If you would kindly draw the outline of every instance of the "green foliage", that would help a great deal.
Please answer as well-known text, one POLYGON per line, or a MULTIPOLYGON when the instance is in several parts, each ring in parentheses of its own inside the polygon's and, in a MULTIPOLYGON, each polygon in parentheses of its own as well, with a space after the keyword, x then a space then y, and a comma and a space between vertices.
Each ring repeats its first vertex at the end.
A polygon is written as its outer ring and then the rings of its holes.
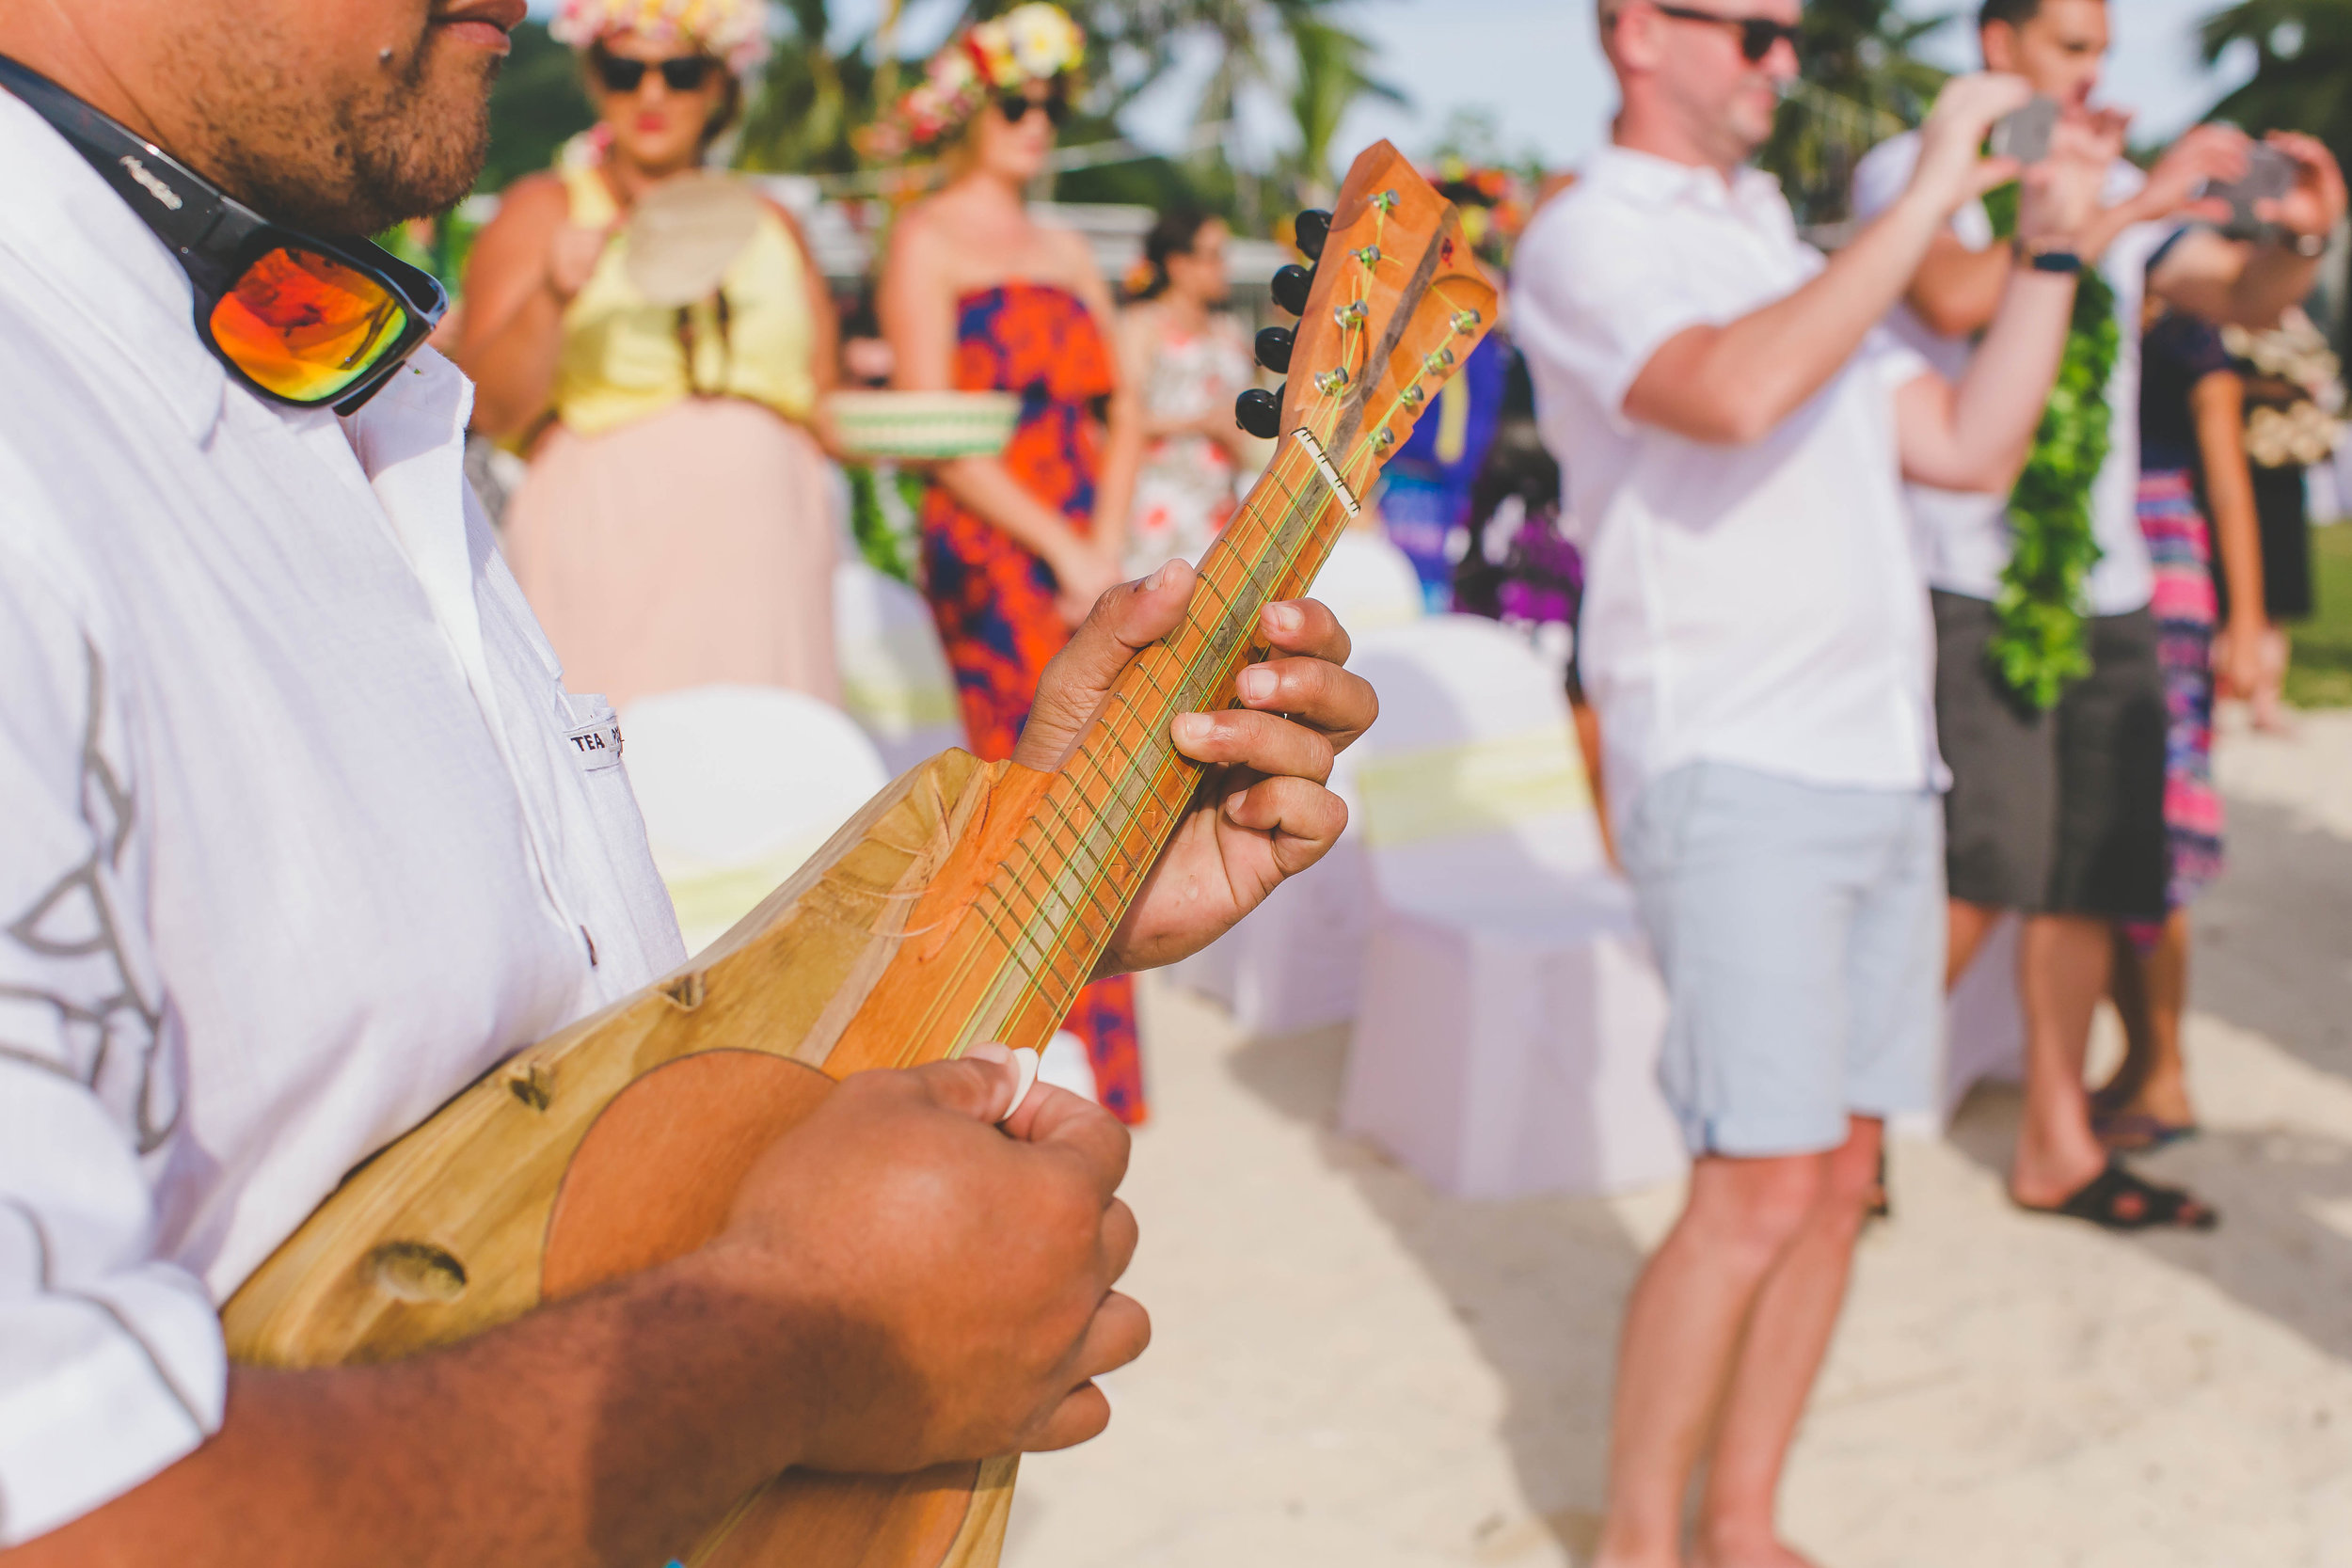
POLYGON ((582 85, 578 61, 570 49, 549 38, 543 23, 526 20, 512 34, 512 50, 493 91, 490 107, 491 141, 488 160, 475 188, 485 193, 499 192, 523 175, 548 167, 561 143, 594 123, 595 115, 582 85))
POLYGON ((1369 42, 1339 26, 1307 14, 1289 21, 1289 33, 1297 62, 1289 103, 1301 138, 1294 168, 1303 195, 1337 187, 1330 162, 1331 146, 1344 115, 1360 98, 1373 97, 1398 103, 1406 101, 1402 90, 1369 74, 1375 53, 1369 42))
MULTIPOLYGON (((2109 451, 2112 418, 2107 390, 2122 343, 2112 288, 2095 268, 2086 268, 2079 280, 2059 374, 2010 503, 2012 548, 1995 604, 1999 626, 1987 652, 2005 683, 2022 699, 2040 710, 2054 707, 2067 685, 2091 672, 2084 624, 2084 586, 2102 553, 2093 534, 2092 492, 2109 451)), ((1997 236, 2005 240, 2015 234, 2019 189, 2011 183, 1985 199, 1997 236)))
MULTIPOLYGON (((1206 43, 1216 64, 1194 109, 1196 125, 1229 122, 1240 95, 1260 91, 1288 103, 1298 122, 1300 151, 1275 174, 1278 191, 1266 189, 1266 175, 1237 168, 1217 150, 1177 159, 1152 158, 1070 171, 1056 182, 1058 199, 1198 205, 1238 220, 1248 229, 1257 208, 1289 200, 1298 182, 1327 179, 1329 143, 1348 107, 1361 96, 1398 96, 1370 74, 1371 46, 1330 18, 1347 0, 1062 0, 1089 37, 1088 94, 1062 139, 1073 147, 1117 136, 1119 115, 1176 62, 1179 44, 1187 38, 1206 43)), ((860 166, 851 135, 877 118, 925 64, 900 36, 884 40, 881 29, 847 40, 834 37, 829 0, 787 0, 787 29, 779 37, 747 116, 737 155, 739 165, 755 169, 839 174, 860 166)), ((954 26, 1009 10, 1018 0, 965 0, 954 26)))
POLYGON ((2342 159, 2352 161, 2352 0, 2247 0, 2217 10, 2201 25, 2201 48, 2209 65, 2233 46, 2250 44, 2257 54, 2254 77, 2217 104, 2215 113, 2257 134, 2276 129, 2296 129, 2319 136, 2342 159))
POLYGON ((2312 530, 2314 616, 2291 629, 2292 657, 2284 688, 2288 700, 2299 706, 2352 707, 2352 523, 2340 523, 2312 530))
POLYGON ((1800 49, 1804 72, 1757 163, 1780 179, 1802 225, 1835 223, 1848 215, 1851 172, 1867 148, 1920 121, 1947 74, 1913 53, 1918 42, 1951 21, 1952 12, 1913 19, 1893 0, 1814 0, 1804 8, 1800 49))
POLYGON ((875 569, 904 583, 914 584, 918 528, 917 519, 928 483, 920 469, 857 464, 843 467, 850 490, 851 532, 863 559, 875 569))

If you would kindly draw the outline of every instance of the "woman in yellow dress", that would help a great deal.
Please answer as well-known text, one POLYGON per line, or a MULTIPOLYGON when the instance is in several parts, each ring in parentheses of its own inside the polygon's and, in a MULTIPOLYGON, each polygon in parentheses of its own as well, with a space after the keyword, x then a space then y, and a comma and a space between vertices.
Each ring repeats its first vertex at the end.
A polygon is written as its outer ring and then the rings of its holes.
POLYGON ((530 469, 505 514, 506 553, 576 689, 601 690, 617 705, 649 693, 722 681, 782 686, 839 701, 830 605, 836 536, 818 411, 834 379, 837 324, 820 276, 790 214, 748 188, 701 169, 706 151, 740 108, 740 78, 766 48, 765 0, 565 0, 550 30, 582 52, 599 124, 567 150, 559 169, 517 182, 478 240, 469 270, 467 321, 456 356, 477 383, 474 429, 529 441, 530 469))

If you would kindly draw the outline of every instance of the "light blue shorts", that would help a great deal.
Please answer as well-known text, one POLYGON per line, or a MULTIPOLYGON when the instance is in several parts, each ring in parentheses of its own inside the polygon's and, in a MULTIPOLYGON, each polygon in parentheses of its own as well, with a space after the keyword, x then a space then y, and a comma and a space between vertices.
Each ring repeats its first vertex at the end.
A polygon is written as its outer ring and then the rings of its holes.
POLYGON ((1667 986, 1670 1014, 1660 1080, 1692 1152, 1757 1157, 1826 1151, 1846 1141, 1849 1115, 1882 1117, 1931 1107, 1939 1044, 1946 942, 1942 810, 1932 792, 1824 787, 1723 763, 1695 762, 1647 784, 1627 813, 1620 849, 1667 986))

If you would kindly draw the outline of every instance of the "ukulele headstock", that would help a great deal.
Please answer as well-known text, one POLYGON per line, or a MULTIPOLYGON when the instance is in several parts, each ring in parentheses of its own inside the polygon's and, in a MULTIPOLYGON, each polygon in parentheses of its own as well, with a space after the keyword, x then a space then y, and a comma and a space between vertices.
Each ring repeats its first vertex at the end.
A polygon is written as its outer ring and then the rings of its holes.
POLYGON ((1357 158, 1331 214, 1305 213, 1298 221, 1299 249, 1316 262, 1312 271, 1288 266, 1274 279, 1276 302, 1301 314, 1296 329, 1270 328, 1258 338, 1260 362, 1290 374, 1282 393, 1245 392, 1235 411, 1243 429, 1270 437, 1306 429, 1354 483, 1359 483, 1405 440, 1438 391, 1493 324, 1497 291, 1470 253, 1456 211, 1385 140, 1357 158))

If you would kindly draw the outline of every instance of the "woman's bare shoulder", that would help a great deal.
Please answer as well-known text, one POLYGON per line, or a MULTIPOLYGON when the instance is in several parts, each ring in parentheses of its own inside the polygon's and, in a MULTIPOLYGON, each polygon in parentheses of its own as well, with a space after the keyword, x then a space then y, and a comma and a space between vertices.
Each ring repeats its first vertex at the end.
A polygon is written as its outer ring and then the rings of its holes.
POLYGON ((505 236, 552 232, 569 218, 570 196, 561 178, 550 171, 542 171, 522 177, 508 186, 500 197, 498 209, 487 227, 505 236))

